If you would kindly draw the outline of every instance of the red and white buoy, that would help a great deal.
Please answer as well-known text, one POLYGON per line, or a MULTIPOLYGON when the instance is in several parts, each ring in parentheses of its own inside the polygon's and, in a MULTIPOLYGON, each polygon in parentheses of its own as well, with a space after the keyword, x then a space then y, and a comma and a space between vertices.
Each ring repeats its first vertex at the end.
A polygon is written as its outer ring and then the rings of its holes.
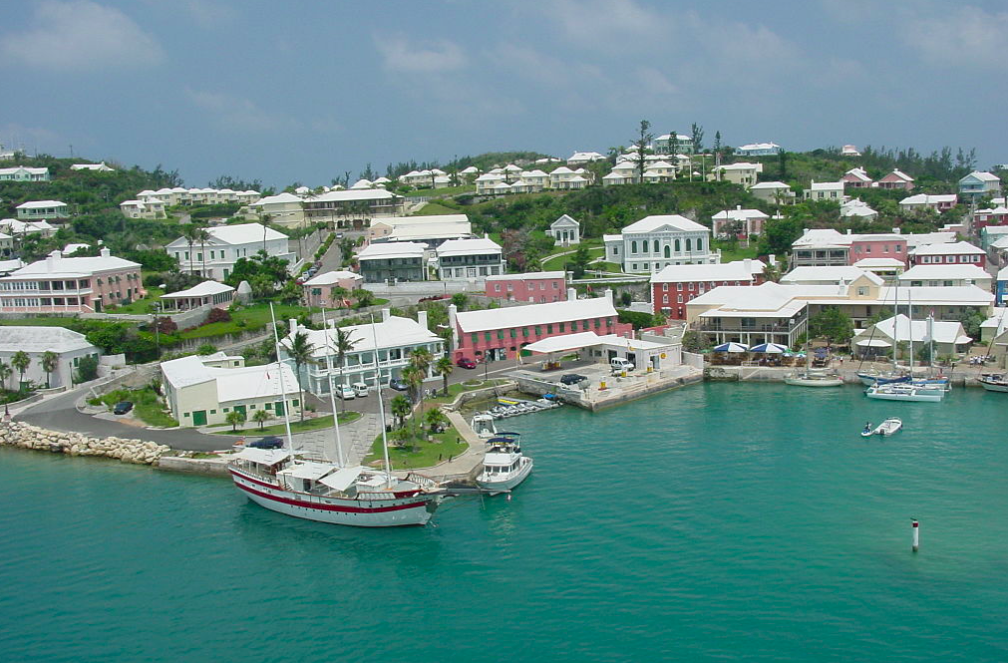
POLYGON ((912 522, 912 552, 917 554, 919 547, 919 523, 915 518, 912 522))

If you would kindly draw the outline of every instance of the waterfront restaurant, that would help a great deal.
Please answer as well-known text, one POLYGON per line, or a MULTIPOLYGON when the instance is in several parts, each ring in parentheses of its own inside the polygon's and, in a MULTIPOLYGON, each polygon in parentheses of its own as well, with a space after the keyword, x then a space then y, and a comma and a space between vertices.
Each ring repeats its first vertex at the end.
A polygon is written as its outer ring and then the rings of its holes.
POLYGON ((612 292, 607 290, 604 297, 578 300, 574 294, 569 292, 567 301, 464 312, 458 312, 455 305, 449 305, 449 318, 454 340, 453 360, 464 357, 472 359, 494 361, 517 358, 528 344, 547 338, 591 330, 599 335, 631 335, 633 325, 618 322, 618 315, 612 303, 612 292))

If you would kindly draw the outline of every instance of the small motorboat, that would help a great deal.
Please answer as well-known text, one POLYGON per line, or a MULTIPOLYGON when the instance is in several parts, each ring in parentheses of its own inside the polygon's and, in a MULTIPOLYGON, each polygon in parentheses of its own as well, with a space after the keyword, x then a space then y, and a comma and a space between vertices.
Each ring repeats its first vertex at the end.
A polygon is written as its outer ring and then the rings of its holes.
POLYGON ((901 419, 893 417, 887 419, 875 429, 875 433, 881 436, 890 436, 901 430, 903 424, 901 419))
POLYGON ((476 479, 477 486, 492 496, 502 493, 507 493, 525 480, 531 472, 533 467, 533 460, 529 457, 523 455, 519 439, 521 434, 510 432, 500 432, 497 437, 492 438, 487 442, 491 447, 485 455, 482 471, 476 479))
POLYGON ((873 428, 871 422, 867 422, 864 428, 861 432, 861 437, 869 437, 875 434, 875 428, 873 428))

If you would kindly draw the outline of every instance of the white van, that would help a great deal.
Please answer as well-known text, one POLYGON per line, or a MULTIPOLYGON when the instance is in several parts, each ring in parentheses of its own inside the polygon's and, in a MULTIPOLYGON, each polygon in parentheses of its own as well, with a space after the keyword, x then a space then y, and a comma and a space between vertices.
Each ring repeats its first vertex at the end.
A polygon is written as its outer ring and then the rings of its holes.
POLYGON ((354 392, 357 397, 364 397, 368 396, 369 392, 369 388, 367 384, 362 382, 353 383, 352 387, 354 392))
POLYGON ((633 363, 626 359, 618 357, 615 357, 610 360, 610 366, 614 372, 620 372, 625 371, 629 372, 634 370, 635 367, 633 363))

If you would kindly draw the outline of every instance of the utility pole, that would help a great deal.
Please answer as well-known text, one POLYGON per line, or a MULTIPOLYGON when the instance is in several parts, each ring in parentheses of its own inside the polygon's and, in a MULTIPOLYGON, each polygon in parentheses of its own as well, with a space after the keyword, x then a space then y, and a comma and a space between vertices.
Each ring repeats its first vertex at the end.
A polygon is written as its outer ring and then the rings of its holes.
POLYGON ((161 307, 161 302, 154 302, 155 311, 154 316, 154 321, 156 344, 156 357, 160 358, 159 324, 159 315, 161 307))

